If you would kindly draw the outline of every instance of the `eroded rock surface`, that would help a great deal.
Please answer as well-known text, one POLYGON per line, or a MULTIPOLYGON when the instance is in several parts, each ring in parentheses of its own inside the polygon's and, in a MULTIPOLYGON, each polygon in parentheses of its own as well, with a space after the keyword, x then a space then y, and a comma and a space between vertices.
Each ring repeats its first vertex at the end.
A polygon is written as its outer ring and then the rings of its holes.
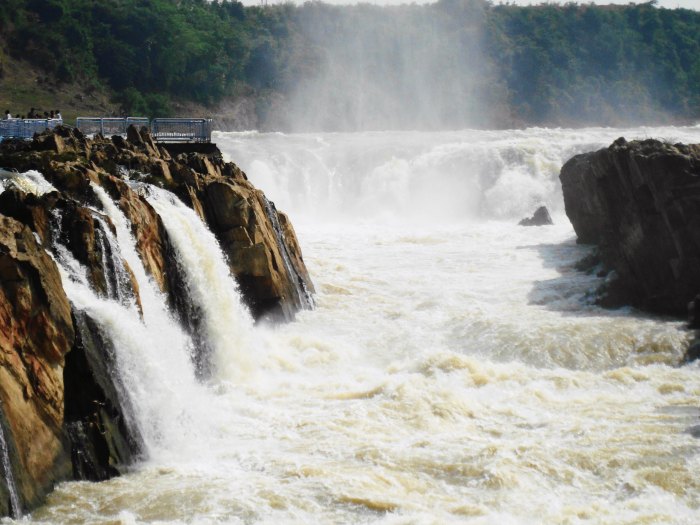
MULTIPOLYGON (((71 467, 70 458, 66 452, 63 429, 64 409, 63 365, 65 357, 73 345, 75 336, 71 315, 71 307, 62 286, 58 268, 28 227, 12 218, 0 216, 0 399, 11 463, 21 506, 26 509, 36 506, 56 482, 70 477, 71 467)), ((0 511, 10 514, 8 498, 0 502, 0 511)))
MULTIPOLYGON (((91 286, 98 295, 119 301, 133 300, 141 309, 138 285, 131 269, 108 240, 116 235, 116 228, 103 204, 102 189, 127 218, 142 265, 188 329, 197 331, 197 323, 191 319, 191 301, 186 295, 182 272, 161 217, 129 181, 149 182, 172 191, 201 217, 217 237, 254 317, 292 318, 297 310, 313 306, 312 287, 292 225, 234 163, 225 163, 217 149, 210 144, 206 154, 182 153, 173 156, 144 130, 130 128, 127 137, 87 138, 75 129, 61 127, 37 136, 30 142, 11 140, 0 143, 0 168, 40 172, 58 190, 36 195, 11 186, 0 194, 0 425, 5 437, 22 509, 37 507, 55 482, 68 479, 103 480, 117 474, 143 452, 139 433, 126 416, 130 412, 114 373, 113 350, 90 315, 73 309, 65 293, 57 265, 49 253, 59 244, 85 269, 91 286)), ((11 514, 10 487, 0 479, 0 514, 11 514)))
POLYGON ((573 157, 563 167, 560 175, 567 214, 575 229, 579 242, 598 245, 602 261, 617 273, 615 294, 618 300, 657 313, 685 316, 688 304, 700 291, 700 145, 670 144, 654 140, 628 142, 621 138, 605 149, 573 157))

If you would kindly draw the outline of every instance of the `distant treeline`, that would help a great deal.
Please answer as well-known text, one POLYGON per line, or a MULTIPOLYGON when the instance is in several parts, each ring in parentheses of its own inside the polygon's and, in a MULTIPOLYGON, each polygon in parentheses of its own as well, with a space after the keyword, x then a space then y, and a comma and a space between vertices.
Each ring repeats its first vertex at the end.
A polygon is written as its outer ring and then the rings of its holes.
POLYGON ((697 119, 700 115, 700 12, 656 8, 653 2, 628 6, 550 5, 526 7, 495 5, 483 0, 440 0, 436 4, 383 7, 369 5, 333 6, 315 2, 297 6, 289 4, 247 8, 237 2, 194 0, 1 0, 0 5, 0 39, 12 56, 30 61, 59 80, 108 85, 126 112, 166 115, 174 98, 211 106, 227 98, 253 100, 259 121, 269 126, 338 129, 390 127, 410 127, 611 124, 697 119))

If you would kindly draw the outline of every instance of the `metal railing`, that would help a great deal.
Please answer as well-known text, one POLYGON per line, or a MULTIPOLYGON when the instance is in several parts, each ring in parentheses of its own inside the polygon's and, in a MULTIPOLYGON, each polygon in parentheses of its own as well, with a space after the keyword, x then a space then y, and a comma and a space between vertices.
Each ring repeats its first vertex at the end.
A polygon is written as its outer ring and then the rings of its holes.
POLYGON ((195 119, 173 118, 156 118, 151 121, 151 132, 154 139, 159 142, 211 142, 212 124, 212 119, 195 119))
POLYGON ((0 140, 7 138, 14 138, 29 139, 33 138, 34 134, 42 132, 48 129, 52 129, 64 122, 60 119, 6 119, 0 121, 0 140))
POLYGON ((143 126, 148 127, 149 123, 148 118, 142 117, 128 117, 124 118, 112 117, 78 117, 76 120, 76 127, 85 135, 91 136, 97 134, 107 137, 114 135, 126 135, 127 128, 132 124, 139 128, 143 126))
POLYGON ((100 134, 105 137, 115 135, 125 135, 128 127, 133 124, 138 128, 145 127, 150 128, 153 139, 158 142, 211 142, 212 126, 212 119, 171 118, 157 118, 150 121, 146 118, 140 117, 117 118, 83 117, 78 117, 76 121, 76 127, 86 135, 100 134))

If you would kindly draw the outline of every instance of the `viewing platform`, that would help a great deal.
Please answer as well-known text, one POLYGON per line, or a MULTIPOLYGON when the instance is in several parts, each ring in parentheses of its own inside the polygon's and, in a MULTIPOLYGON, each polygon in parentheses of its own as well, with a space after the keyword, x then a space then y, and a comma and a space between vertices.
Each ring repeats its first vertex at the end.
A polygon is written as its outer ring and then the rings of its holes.
MULTIPOLYGON (((211 144, 212 124, 212 119, 196 118, 157 118, 150 120, 144 117, 127 117, 123 118, 103 117, 77 117, 75 127, 88 136, 99 134, 106 137, 117 135, 125 136, 129 126, 133 125, 139 128, 146 127, 156 142, 166 144, 180 144, 186 149, 186 144, 211 144)), ((63 124, 63 119, 7 119, 0 121, 0 141, 10 138, 27 139, 32 139, 34 135, 63 124)))
POLYGON ((35 133, 40 133, 48 129, 52 129, 59 125, 63 124, 62 119, 21 119, 13 118, 9 119, 0 120, 0 141, 7 138, 32 139, 35 133))
POLYGON ((211 143, 212 119, 196 118, 156 118, 151 120, 141 117, 112 118, 90 117, 78 117, 76 121, 76 127, 86 135, 100 134, 106 137, 114 135, 126 135, 126 130, 130 125, 134 125, 138 128, 144 127, 148 128, 154 140, 159 143, 211 143))

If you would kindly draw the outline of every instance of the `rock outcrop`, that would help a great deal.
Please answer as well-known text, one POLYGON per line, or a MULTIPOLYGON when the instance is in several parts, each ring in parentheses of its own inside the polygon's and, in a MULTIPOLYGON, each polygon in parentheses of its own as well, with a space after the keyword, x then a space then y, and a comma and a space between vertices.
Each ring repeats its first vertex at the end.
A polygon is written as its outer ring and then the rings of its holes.
POLYGON ((206 154, 187 152, 172 155, 145 131, 130 128, 126 137, 88 138, 76 130, 60 126, 29 141, 9 140, 0 143, 0 168, 40 172, 58 190, 34 194, 8 183, 0 193, 0 439, 0 453, 6 449, 12 476, 0 471, 0 514, 9 515, 37 506, 56 482, 69 479, 103 480, 118 474, 143 452, 138 429, 131 427, 118 380, 114 376, 113 350, 89 315, 72 307, 65 293, 57 264, 49 253, 57 245, 63 246, 84 269, 95 293, 118 301, 134 301, 140 309, 139 288, 130 267, 107 241, 117 233, 100 200, 101 187, 129 220, 142 265, 186 326, 195 332, 198 327, 188 319, 190 305, 173 245, 161 219, 149 202, 129 182, 135 180, 157 185, 173 192, 202 218, 217 237, 254 317, 291 319, 299 309, 313 307, 312 287, 291 222, 248 181, 246 175, 232 163, 225 163, 218 149, 209 145, 206 154))
POLYGON ((602 262, 618 274, 612 292, 617 300, 653 312, 685 317, 688 303, 700 293, 700 145, 669 144, 654 140, 628 142, 621 138, 605 149, 573 157, 563 167, 560 175, 567 214, 575 229, 579 242, 598 245, 602 262))
MULTIPOLYGON (((69 478, 71 470, 70 457, 66 449, 63 429, 64 415, 63 360, 74 344, 75 335, 71 315, 71 307, 64 291, 57 266, 28 227, 12 218, 0 216, 0 400, 4 435, 15 484, 13 488, 6 472, 2 484, 6 495, 15 490, 20 508, 31 508, 39 504, 55 482, 69 478)), ((10 509, 10 496, 0 499, 0 511, 4 514, 17 513, 17 509, 10 509)))
POLYGON ((532 217, 522 219, 518 224, 521 226, 535 226, 552 225, 553 223, 550 214, 548 210, 545 206, 540 206, 534 213, 532 217))

